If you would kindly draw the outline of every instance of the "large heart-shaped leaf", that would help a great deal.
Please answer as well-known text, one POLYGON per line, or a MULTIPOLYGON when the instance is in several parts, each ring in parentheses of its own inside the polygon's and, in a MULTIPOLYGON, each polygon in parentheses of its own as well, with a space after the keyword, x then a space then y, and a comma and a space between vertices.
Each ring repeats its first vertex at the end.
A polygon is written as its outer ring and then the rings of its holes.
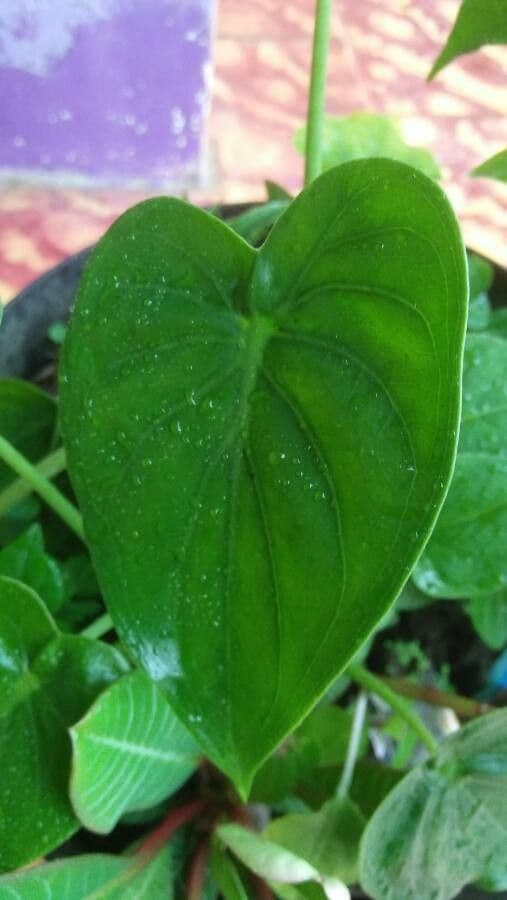
POLYGON ((148 672, 169 691, 176 710, 209 755, 246 793, 256 766, 299 721, 360 646, 400 590, 436 518, 452 469, 459 415, 461 358, 466 311, 466 267, 457 224, 441 189, 413 169, 388 160, 364 160, 329 171, 306 189, 280 218, 260 251, 253 250, 221 222, 179 200, 159 199, 143 203, 120 218, 97 247, 83 280, 64 350, 61 387, 62 416, 69 463, 101 587, 123 641, 148 672))
POLYGON ((53 849, 79 827, 67 797, 71 750, 67 727, 80 718, 97 694, 127 668, 125 661, 111 646, 85 638, 60 634, 39 598, 32 590, 18 582, 1 576, 0 585, 0 871, 17 868, 53 849))
POLYGON ((464 885, 479 880, 495 891, 507 888, 507 711, 493 713, 469 724, 446 740, 438 750, 434 759, 410 772, 383 801, 366 828, 360 854, 361 884, 366 892, 377 900, 452 900, 464 885))

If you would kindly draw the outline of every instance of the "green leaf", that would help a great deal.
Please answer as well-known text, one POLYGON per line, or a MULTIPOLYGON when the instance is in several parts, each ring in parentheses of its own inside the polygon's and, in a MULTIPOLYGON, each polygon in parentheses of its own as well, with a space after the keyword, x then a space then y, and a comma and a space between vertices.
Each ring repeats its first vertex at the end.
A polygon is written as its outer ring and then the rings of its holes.
MULTIPOLYGON (((4 437, 31 461, 39 461, 50 449, 56 426, 56 405, 53 399, 47 394, 28 382, 16 379, 2 378, 0 382, 0 434, 4 437)), ((16 477, 5 463, 0 462, 0 489, 4 488, 16 477)))
POLYGON ((432 78, 443 68, 457 57, 474 51, 485 45, 507 43, 507 18, 505 4, 505 0, 463 0, 457 16, 444 48, 436 60, 428 77, 432 78))
POLYGON ((292 200, 293 198, 291 194, 281 185, 268 179, 265 183, 266 190, 267 196, 269 201, 280 200, 292 200))
MULTIPOLYGON (((346 758, 353 718, 351 712, 330 704, 322 704, 315 709, 304 721, 295 734, 295 739, 300 743, 313 745, 319 766, 329 766, 343 763, 346 758)), ((366 752, 368 744, 367 732, 365 728, 362 736, 360 748, 360 756, 366 752)))
MULTIPOLYGON (((405 142, 399 123, 389 116, 368 112, 359 112, 345 117, 326 117, 324 122, 323 145, 323 168, 328 169, 351 160, 378 157, 388 158, 411 165, 433 179, 438 179, 441 174, 438 164, 431 153, 424 149, 411 146, 405 142)), ((306 139, 306 127, 302 126, 296 133, 294 139, 296 148, 304 155, 306 139)))
POLYGON ((506 340, 507 340, 507 307, 493 310, 488 328, 489 332, 494 334, 506 340))
POLYGON ((228 220, 228 224, 236 233, 253 246, 258 246, 266 237, 269 231, 282 214, 288 207, 290 200, 290 199, 277 199, 264 204, 253 206, 245 212, 235 217, 228 220))
POLYGON ((239 873, 234 863, 228 854, 218 845, 213 847, 211 857, 210 865, 212 877, 224 900, 248 900, 248 895, 242 881, 239 873))
POLYGON ((488 333, 468 335, 465 346, 463 374, 463 401, 459 448, 460 452, 481 452, 507 455, 507 344, 503 339, 488 333))
POLYGON ((112 647, 84 638, 61 635, 39 598, 31 589, 11 579, 0 576, 0 871, 12 869, 28 863, 54 848, 76 830, 78 825, 69 802, 67 786, 71 751, 67 728, 81 717, 98 693, 126 669, 126 665, 122 657, 112 647))
POLYGON ((59 321, 51 324, 48 329, 48 336, 51 341, 56 344, 59 345, 63 344, 66 335, 67 327, 65 323, 61 321, 59 321))
POLYGON ((233 824, 226 824, 218 827, 216 833, 224 845, 237 856, 245 866, 260 877, 285 883, 298 883, 319 878, 319 873, 305 860, 298 855, 284 849, 261 835, 239 825, 233 824))
POLYGON ((116 856, 105 854, 93 854, 64 859, 0 878, 0 899, 5 900, 159 900, 173 900, 174 894, 172 886, 173 864, 171 845, 167 845, 156 855, 142 854, 129 856, 116 856))
POLYGON ((467 262, 469 286, 469 296, 471 301, 476 299, 481 295, 488 292, 493 282, 494 276, 494 270, 492 265, 485 259, 471 252, 467 252, 467 262))
POLYGON ((159 199, 140 204, 120 218, 99 244, 85 273, 64 349, 60 398, 69 469, 84 517, 87 537, 103 594, 125 646, 156 681, 170 692, 173 707, 207 754, 247 794, 255 768, 301 720, 357 650, 399 592, 437 516, 452 469, 460 404, 460 370, 466 310, 466 272, 463 248, 453 214, 437 185, 399 162, 367 160, 348 164, 323 175, 301 194, 277 222, 260 252, 253 250, 219 220, 179 200, 159 199))
POLYGON ((43 535, 39 523, 34 523, 20 536, 0 552, 0 575, 16 579, 31 587, 43 600, 48 609, 53 613, 58 610, 64 599, 63 578, 58 563, 44 551, 43 535))
POLYGON ((500 889, 507 884, 507 711, 499 711, 475 720, 447 739, 439 748, 434 759, 410 772, 385 799, 368 824, 362 842, 360 858, 361 884, 364 890, 378 900, 451 900, 466 884, 479 881, 493 883, 500 889))
POLYGON ((466 609, 479 636, 488 647, 495 650, 502 650, 507 644, 507 588, 495 593, 473 597, 466 605, 466 609))
POLYGON ((323 879, 335 879, 349 884, 357 881, 359 844, 366 821, 357 806, 348 798, 334 798, 326 803, 318 812, 307 814, 294 814, 275 819, 263 833, 267 839, 301 857, 311 864, 319 873, 323 879))
POLYGON ((257 771, 254 778, 250 795, 251 802, 262 803, 270 805, 276 805, 291 794, 300 780, 305 778, 318 767, 318 747, 311 742, 299 741, 289 738, 287 742, 265 761, 257 771))
POLYGON ((114 684, 99 697, 85 716, 70 730, 73 746, 73 761, 71 783, 71 798, 74 809, 81 822, 90 830, 101 833, 109 833, 124 813, 148 809, 169 796, 189 777, 197 765, 198 749, 193 740, 175 716, 159 689, 142 672, 135 672, 127 675, 114 684))
POLYGON ((484 453, 459 453, 454 474, 444 507, 428 543, 413 572, 413 578, 418 588, 432 597, 449 598, 469 597, 477 594, 495 592, 503 588, 507 582, 507 558, 505 552, 507 537, 507 460, 501 456, 484 453))
MULTIPOLYGON (((486 177, 498 180, 507 184, 507 149, 499 152, 472 170, 471 175, 475 177, 486 177)), ((507 43, 507 28, 505 42, 507 43)), ((505 6, 504 8, 504 17, 505 15, 505 6)))

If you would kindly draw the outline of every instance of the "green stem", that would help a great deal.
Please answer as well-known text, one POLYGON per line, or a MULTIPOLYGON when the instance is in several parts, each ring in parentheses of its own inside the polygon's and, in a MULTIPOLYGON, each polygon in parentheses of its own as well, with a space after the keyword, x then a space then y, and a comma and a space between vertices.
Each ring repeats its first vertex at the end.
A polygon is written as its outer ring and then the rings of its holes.
POLYGON ((4 462, 29 484, 34 491, 42 498, 81 540, 85 541, 82 518, 76 507, 71 504, 63 494, 42 475, 38 468, 31 463, 12 445, 4 437, 0 436, 0 459, 4 462))
POLYGON ((380 678, 370 672, 358 663, 352 663, 346 671, 350 678, 358 684, 365 690, 375 694, 382 699, 405 720, 418 736, 430 754, 435 753, 438 747, 438 742, 427 728, 421 719, 404 699, 394 691, 380 678))
MULTIPOLYGON (((0 517, 6 514, 15 506, 31 494, 33 490, 32 485, 22 478, 18 478, 0 493, 0 517)), ((66 459, 64 447, 60 448, 49 454, 34 466, 40 475, 47 479, 53 478, 66 469, 66 459)))
POLYGON ((338 798, 343 798, 347 796, 352 782, 360 747, 368 701, 366 693, 361 693, 358 698, 355 709, 351 732, 347 749, 347 753, 340 780, 336 793, 338 798))
POLYGON ((81 635, 90 638, 97 639, 101 637, 113 628, 113 621, 108 613, 105 613, 93 621, 80 632, 81 635))
POLYGON ((322 141, 324 125, 325 101, 332 0, 316 0, 316 9, 312 56, 312 64, 306 128, 305 169, 305 186, 309 184, 322 172, 322 141))

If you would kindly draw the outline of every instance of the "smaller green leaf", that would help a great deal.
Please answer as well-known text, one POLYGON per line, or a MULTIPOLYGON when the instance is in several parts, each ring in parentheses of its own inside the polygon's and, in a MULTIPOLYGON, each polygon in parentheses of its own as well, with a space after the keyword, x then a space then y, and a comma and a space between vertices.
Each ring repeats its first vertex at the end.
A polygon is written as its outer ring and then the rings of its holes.
POLYGON ((51 324, 48 329, 48 336, 50 340, 54 343, 58 345, 62 345, 64 341, 67 331, 67 327, 63 321, 59 321, 51 324))
POLYGON ((507 711, 503 710, 480 717, 453 734, 442 743, 433 759, 411 771, 394 789, 378 808, 367 826, 361 843, 360 860, 361 886, 377 900, 452 900, 468 883, 479 882, 503 889, 507 886, 507 734, 507 711))
MULTIPOLYGON (((507 148, 496 154, 472 170, 471 175, 475 177, 487 177, 507 183, 507 148)), ((505 10, 504 6, 504 13, 506 20, 505 10)), ((507 42, 507 32, 505 41, 507 42)))
POLYGON ((468 334, 466 341, 463 368, 463 392, 459 452, 480 452, 507 455, 507 345, 503 339, 489 333, 468 334))
POLYGON ((134 854, 130 856, 117 856, 105 854, 92 854, 60 860, 0 878, 0 900, 86 900, 159 900, 173 900, 173 850, 169 843, 157 855, 143 854, 134 854))
POLYGON ((323 879, 335 879, 349 884, 357 881, 359 844, 366 821, 357 806, 347 798, 332 798, 318 812, 307 814, 293 814, 276 819, 264 830, 264 836, 269 840, 309 862, 323 879))
POLYGON ((350 790, 350 796, 367 819, 371 817, 376 809, 404 775, 398 769, 368 759, 359 761, 355 767, 353 780, 350 790))
POLYGON ((250 802, 276 805, 293 793, 298 783, 316 770, 319 764, 318 748, 314 743, 302 740, 296 740, 293 735, 287 742, 266 760, 255 775, 250 795, 250 802))
MULTIPOLYGON (((0 434, 4 437, 31 461, 39 461, 50 449, 56 426, 56 403, 48 394, 26 381, 16 379, 2 378, 0 382, 0 434)), ((8 466, 1 461, 0 466, 0 489, 4 488, 16 477, 8 466)))
POLYGON ((39 597, 30 588, 9 578, 0 578, 0 871, 14 869, 34 860, 54 848, 76 830, 78 825, 68 798, 68 783, 71 749, 67 728, 80 718, 100 691, 127 669, 123 656, 110 646, 82 637, 61 635, 39 597))
POLYGON ((110 833, 124 813, 150 808, 172 794, 192 773, 198 761, 198 747, 174 714, 157 686, 143 673, 139 671, 127 675, 114 684, 98 698, 86 715, 70 730, 73 746, 73 762, 71 782, 71 799, 76 813, 82 823, 90 830, 101 833, 110 833))
MULTIPOLYGON (((320 885, 313 882, 304 883, 296 886, 271 882, 270 885, 276 897, 280 898, 280 900, 326 900, 326 895, 323 891, 320 885)), ((350 893, 344 884, 343 889, 342 896, 337 896, 336 900, 350 900, 350 893)))
POLYGON ((483 293, 487 293, 492 284, 494 276, 494 270, 492 265, 485 259, 471 252, 467 252, 467 264, 469 287, 469 296, 471 300, 475 299, 483 293))
POLYGON ((417 587, 429 596, 444 598, 462 598, 501 590, 507 582, 507 558, 505 552, 507 540, 507 459, 496 454, 463 452, 458 455, 454 475, 445 503, 430 539, 412 574, 417 587), (479 527, 482 539, 478 540, 479 527))
MULTIPOLYGON (((398 122, 391 117, 369 112, 359 112, 345 117, 326 117, 324 124, 323 145, 323 169, 326 170, 351 160, 373 157, 389 158, 408 164, 419 170, 432 179, 438 179, 441 173, 436 161, 429 151, 411 146, 405 142, 398 122)), ((304 154, 306 139, 306 127, 304 126, 295 133, 294 142, 297 150, 304 154)))
POLYGON ((248 900, 248 895, 239 873, 234 863, 229 855, 217 844, 212 850, 210 864, 212 877, 219 890, 223 900, 248 900))
POLYGON ((30 587, 40 596, 52 614, 60 608, 64 599, 64 591, 63 578, 58 563, 44 551, 44 547, 42 529, 38 523, 34 523, 12 543, 0 551, 0 575, 16 579, 30 587))
POLYGON ((487 646, 494 650, 499 650, 507 645, 507 588, 493 594, 481 595, 471 598, 467 604, 466 609, 479 636, 487 646))
MULTIPOLYGON (((304 721, 295 734, 296 741, 312 745, 314 746, 319 766, 327 766, 341 764, 345 761, 348 747, 353 717, 350 712, 335 705, 325 703, 316 707, 304 721)), ((367 732, 364 728, 360 749, 360 756, 365 754, 368 744, 367 732)))
POLYGON ((226 824, 219 827, 216 832, 222 843, 238 857, 245 866, 260 877, 284 883, 298 883, 319 878, 318 872, 307 862, 302 858, 268 840, 263 836, 239 825, 233 824, 226 824))
POLYGON ((468 331, 482 331, 487 328, 491 317, 491 305, 488 297, 485 293, 477 295, 474 299, 469 299, 469 310, 467 324, 468 331))
POLYGON ((418 589, 412 579, 409 579, 397 599, 395 608, 399 612, 413 611, 423 608, 433 601, 428 596, 418 589))
POLYGON ((233 231, 253 246, 257 246, 261 244, 266 237, 269 231, 282 214, 287 208, 290 202, 290 198, 283 198, 270 201, 264 204, 254 206, 243 213, 235 217, 228 220, 228 224, 233 231))
POLYGON ((431 79, 443 68, 457 57, 474 51, 485 45, 507 43, 507 18, 505 6, 505 0, 463 0, 456 19, 443 50, 435 61, 428 77, 431 79))
POLYGON ((267 197, 269 201, 282 200, 289 200, 293 199, 291 193, 286 190, 283 186, 269 179, 265 181, 267 197))

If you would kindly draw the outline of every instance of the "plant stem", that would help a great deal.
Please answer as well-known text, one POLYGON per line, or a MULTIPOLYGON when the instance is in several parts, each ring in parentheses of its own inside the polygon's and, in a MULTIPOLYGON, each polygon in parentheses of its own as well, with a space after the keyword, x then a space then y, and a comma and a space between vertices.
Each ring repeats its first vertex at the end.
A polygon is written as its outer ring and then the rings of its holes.
POLYGON ((339 784, 336 793, 337 798, 344 798, 348 794, 352 781, 360 747, 368 701, 366 693, 361 693, 358 698, 355 709, 351 732, 348 745, 346 757, 339 784))
POLYGON ((306 129, 305 166, 305 186, 309 184, 322 172, 322 140, 324 124, 325 100, 328 57, 332 0, 316 0, 316 8, 312 55, 312 61, 306 129))
MULTIPOLYGON (((18 478, 0 493, 0 516, 5 515, 10 509, 23 500, 32 493, 33 487, 28 481, 23 478, 18 478)), ((51 479, 66 469, 66 459, 64 447, 60 448, 49 454, 38 463, 33 466, 41 476, 47 479, 51 479)))
POLYGON ((39 495, 83 542, 85 541, 82 517, 78 511, 56 487, 47 480, 36 467, 31 463, 12 445, 4 437, 0 436, 0 458, 22 478, 30 484, 33 491, 39 495))
POLYGON ((380 678, 370 672, 358 663, 352 663, 346 671, 350 678, 358 684, 365 690, 375 694, 381 698, 394 710, 398 713, 417 734, 419 738, 430 754, 434 754, 438 747, 438 743, 421 719, 413 710, 405 700, 380 678))
POLYGON ((141 842, 136 851, 137 854, 143 854, 154 855, 172 836, 177 830, 199 814, 204 809, 204 804, 200 801, 194 801, 176 809, 172 809, 157 827, 141 842))
POLYGON ((187 877, 186 892, 186 900, 202 900, 204 893, 204 884, 206 873, 206 866, 209 854, 210 844, 210 840, 207 835, 199 844, 191 862, 187 877))
POLYGON ((105 613, 93 621, 80 632, 81 636, 97 639, 101 637, 113 628, 113 622, 109 613, 105 613))
POLYGON ((473 718, 493 710, 492 706, 486 703, 439 690, 431 686, 420 685, 401 678, 394 678, 381 676, 382 681, 400 695, 432 705, 452 709, 460 718, 473 718))

